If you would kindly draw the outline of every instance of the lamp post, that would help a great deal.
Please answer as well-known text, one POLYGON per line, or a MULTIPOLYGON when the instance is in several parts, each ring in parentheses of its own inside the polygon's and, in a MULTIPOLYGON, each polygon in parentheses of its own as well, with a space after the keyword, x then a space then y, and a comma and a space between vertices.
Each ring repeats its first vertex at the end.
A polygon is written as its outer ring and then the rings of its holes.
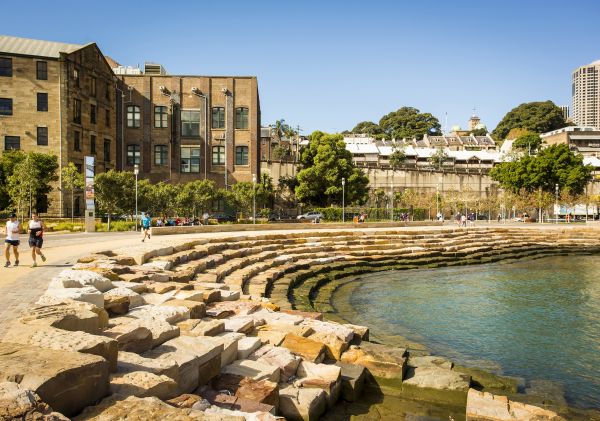
POLYGON ((253 188, 253 224, 256 224, 256 183, 257 179, 255 174, 254 173, 252 178, 253 188))
POLYGON ((440 183, 436 184, 436 219, 440 220, 439 219, 439 184, 440 183))
POLYGON ((394 219, 394 184, 392 180, 391 185, 391 220, 393 223, 394 219))
POLYGON ((559 185, 557 182, 555 185, 555 223, 558 223, 558 218, 560 211, 559 206, 558 208, 559 192, 559 185))
POLYGON ((345 180, 346 182, 345 178, 342 178, 342 194, 343 192, 342 201, 342 222, 345 222, 345 180))
POLYGON ((138 230, 138 182, 139 166, 140 165, 136 164, 134 165, 135 185, 135 227, 136 233, 138 230))

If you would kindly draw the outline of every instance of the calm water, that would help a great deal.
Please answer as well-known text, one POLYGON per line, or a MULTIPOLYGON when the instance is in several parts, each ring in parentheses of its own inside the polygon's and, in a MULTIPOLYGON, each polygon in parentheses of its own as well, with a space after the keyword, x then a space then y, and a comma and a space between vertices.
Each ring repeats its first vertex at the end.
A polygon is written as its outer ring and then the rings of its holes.
POLYGON ((523 377, 527 380, 550 380, 564 386, 567 401, 574 406, 600 409, 600 256, 548 257, 538 260, 464 267, 377 273, 363 277, 360 285, 353 290, 350 299, 353 321, 373 326, 376 333, 401 335, 424 344, 437 354, 445 355, 458 363, 499 371, 506 375, 523 377))

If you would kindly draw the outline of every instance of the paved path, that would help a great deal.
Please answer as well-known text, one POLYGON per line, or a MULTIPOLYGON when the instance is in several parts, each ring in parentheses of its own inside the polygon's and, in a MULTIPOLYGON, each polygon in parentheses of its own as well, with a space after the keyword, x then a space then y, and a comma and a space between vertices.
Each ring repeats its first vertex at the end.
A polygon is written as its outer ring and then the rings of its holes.
MULTIPOLYGON (((44 292, 51 278, 64 269, 75 263, 77 259, 97 251, 110 249, 112 250, 133 247, 138 248, 141 244, 139 233, 124 232, 120 233, 97 233, 49 234, 45 236, 44 252, 48 260, 36 268, 30 268, 31 260, 29 249, 26 243, 27 238, 22 238, 22 244, 19 248, 21 267, 0 268, 0 339, 4 334, 8 323, 17 317, 24 310, 33 304, 44 292)), ((150 247, 154 245, 166 244, 183 239, 231 237, 237 234, 241 236, 251 236, 263 234, 281 234, 307 231, 306 229, 298 230, 289 229, 280 231, 271 231, 208 233, 188 234, 154 237, 144 245, 150 247)), ((583 224, 561 225, 515 224, 507 225, 503 224, 495 225, 483 224, 479 227, 495 226, 500 227, 556 229, 585 227, 583 224)), ((429 227, 414 227, 396 228, 400 230, 412 231, 419 230, 438 230, 456 227, 448 222, 445 226, 429 227)), ((320 229, 318 232, 347 230, 355 228, 349 223, 347 228, 326 230, 320 229)), ((391 228, 371 228, 367 231, 389 230, 391 228)), ((3 236, 0 241, 4 240, 3 236)))

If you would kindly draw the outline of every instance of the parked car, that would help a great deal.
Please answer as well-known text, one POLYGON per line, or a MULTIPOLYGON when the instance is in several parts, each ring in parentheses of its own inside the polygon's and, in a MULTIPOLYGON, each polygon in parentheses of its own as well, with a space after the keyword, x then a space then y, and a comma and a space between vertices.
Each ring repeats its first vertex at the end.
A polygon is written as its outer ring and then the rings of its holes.
POLYGON ((268 217, 268 220, 271 221, 283 221, 293 219, 292 217, 284 213, 280 212, 271 212, 268 217))
POLYGON ((209 216, 209 219, 213 219, 220 223, 227 222, 236 222, 237 218, 236 217, 229 214, 223 213, 214 213, 209 216))
POLYGON ((317 220, 322 220, 323 218, 323 214, 319 212, 313 211, 296 216, 298 220, 309 220, 313 221, 319 219, 317 220))

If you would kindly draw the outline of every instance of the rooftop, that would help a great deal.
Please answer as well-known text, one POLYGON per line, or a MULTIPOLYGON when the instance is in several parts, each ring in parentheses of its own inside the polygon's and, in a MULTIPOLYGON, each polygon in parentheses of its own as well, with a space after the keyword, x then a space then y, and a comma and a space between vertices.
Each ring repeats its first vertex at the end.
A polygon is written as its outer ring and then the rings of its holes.
POLYGON ((84 47, 85 45, 56 42, 24 38, 2 35, 0 35, 0 53, 5 53, 31 56, 55 58, 59 58, 61 53, 71 53, 84 47))

